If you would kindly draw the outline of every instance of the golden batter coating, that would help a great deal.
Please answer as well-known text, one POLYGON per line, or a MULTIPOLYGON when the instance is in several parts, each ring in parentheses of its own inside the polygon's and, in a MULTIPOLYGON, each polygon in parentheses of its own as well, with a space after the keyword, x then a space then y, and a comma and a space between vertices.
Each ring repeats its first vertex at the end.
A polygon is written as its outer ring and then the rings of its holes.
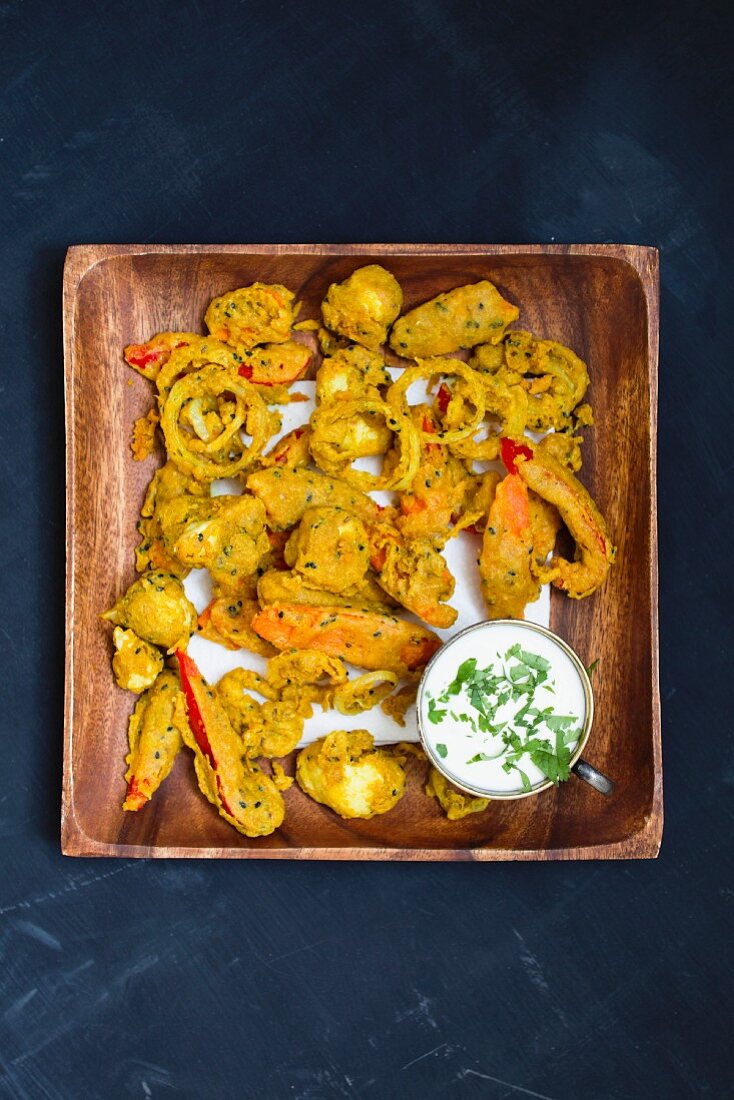
POLYGON ((489 805, 490 799, 473 796, 456 788, 436 769, 431 767, 425 787, 425 793, 437 801, 450 821, 458 820, 470 814, 484 811, 489 805))
POLYGON ((185 647, 196 627, 197 615, 195 607, 186 596, 181 582, 177 576, 161 571, 154 571, 144 575, 134 582, 109 610, 100 617, 119 626, 130 629, 143 640, 164 648, 170 653, 181 647, 185 647))
POLYGON ((605 580, 616 555, 605 520, 588 492, 571 471, 542 449, 537 447, 530 458, 517 457, 518 476, 544 501, 556 508, 576 544, 575 560, 571 562, 559 556, 553 558, 549 567, 542 579, 550 579, 554 585, 564 590, 569 597, 579 599, 592 594, 605 580))
POLYGON ((318 404, 341 398, 354 399, 361 397, 368 399, 381 399, 382 390, 392 383, 382 356, 358 346, 351 346, 337 351, 332 356, 324 359, 317 373, 316 380, 316 400, 318 404))
POLYGON ((256 471, 247 478, 247 489, 265 504, 269 526, 276 530, 288 529, 299 522, 308 508, 328 505, 351 512, 363 519, 369 520, 377 517, 380 509, 369 496, 338 478, 330 477, 317 471, 299 468, 290 469, 271 468, 256 471))
POLYGON ((296 314, 294 307, 295 295, 286 287, 280 284, 267 284, 256 282, 248 286, 232 291, 212 300, 206 312, 204 320, 210 333, 216 338, 238 348, 248 349, 262 343, 283 343, 289 339, 296 314))
POLYGON ((338 657, 364 669, 378 671, 386 668, 404 675, 424 666, 440 645, 440 640, 433 632, 421 626, 393 616, 381 615, 373 612, 349 610, 339 607, 284 604, 266 606, 253 620, 252 626, 259 634, 279 649, 304 648, 317 649, 328 655, 338 657))
POLYGON ((531 558, 533 546, 527 489, 517 474, 509 474, 497 487, 484 532, 479 568, 483 595, 487 606, 489 619, 515 618, 523 619, 526 604, 538 598, 540 585, 531 571, 531 558))
POLYGON ((345 819, 355 818, 366 819, 390 811, 404 794, 406 778, 401 759, 391 749, 374 747, 374 738, 367 730, 336 731, 308 746, 299 753, 295 778, 302 790, 316 801, 328 806, 345 819))
POLYGON ((404 686, 380 703, 381 710, 401 727, 406 727, 405 716, 410 708, 415 705, 417 694, 417 683, 413 682, 404 686))
POLYGON ((344 715, 355 715, 371 709, 387 698, 398 683, 398 675, 388 670, 380 670, 365 673, 336 687, 328 696, 329 705, 344 715))
POLYGON ((190 657, 179 650, 177 654, 187 717, 186 727, 182 732, 186 745, 194 752, 196 773, 201 791, 227 821, 243 834, 251 837, 267 835, 279 827, 284 818, 285 808, 282 796, 272 780, 244 755, 242 741, 233 728, 216 692, 207 683, 190 657))
POLYGON ((113 632, 113 642, 115 649, 112 665, 116 682, 121 689, 140 694, 152 685, 164 666, 163 658, 158 649, 139 637, 131 630, 126 630, 116 626, 113 632))
POLYGON ((394 323, 390 337, 390 346, 397 354, 407 358, 418 358, 445 355, 463 348, 472 348, 481 343, 498 343, 508 325, 518 318, 519 312, 517 307, 506 301, 491 282, 484 280, 477 283, 459 287, 440 295, 403 315, 394 323))
POLYGON ((271 549, 265 528, 265 510, 262 502, 248 494, 237 496, 221 496, 210 498, 178 497, 162 505, 157 513, 165 547, 174 558, 191 568, 207 568, 214 582, 223 593, 238 592, 246 578, 252 575, 271 549))
POLYGON ((388 329, 400 312, 403 302, 402 289, 392 274, 379 265, 373 264, 356 269, 344 282, 332 284, 322 305, 322 314, 326 327, 333 332, 367 348, 375 349, 385 342, 388 329))
POLYGON ((454 594, 455 582, 444 558, 431 539, 416 538, 385 543, 385 558, 378 574, 379 584, 403 606, 427 623, 440 629, 448 628, 457 620, 457 611, 446 605, 446 601, 454 594))
POLYGON ((291 537, 285 549, 285 562, 302 574, 308 581, 328 591, 339 593, 363 586, 368 569, 370 553, 368 535, 364 523, 355 515, 338 508, 328 507, 307 508, 298 528, 291 537))
POLYGON ((248 759, 282 757, 293 751, 303 735, 304 717, 311 714, 310 707, 303 710, 291 699, 280 699, 278 690, 271 692, 269 683, 259 684, 253 680, 249 670, 237 668, 224 675, 216 685, 217 698, 226 713, 233 728, 241 739, 243 752, 248 759), (250 693, 254 690, 260 694, 273 694, 275 698, 267 698, 264 703, 257 702, 250 693))
POLYGON ((214 599, 199 616, 197 630, 200 636, 221 645, 230 650, 244 649, 266 657, 271 656, 277 651, 252 630, 251 623, 254 616, 259 610, 258 600, 239 594, 232 594, 214 599))
POLYGON ((155 472, 147 490, 138 527, 142 540, 135 552, 137 572, 144 572, 159 569, 184 578, 190 569, 173 557, 164 545, 159 517, 161 507, 175 497, 208 495, 209 488, 190 478, 170 461, 155 472))
POLYGON ((342 593, 327 592, 324 588, 309 584, 307 579, 303 574, 287 570, 281 571, 273 569, 266 572, 260 577, 257 586, 258 599, 262 608, 272 604, 284 603, 323 606, 327 604, 359 610, 374 611, 385 614, 391 612, 396 605, 396 601, 392 600, 379 585, 372 575, 368 574, 362 584, 342 593))
POLYGON ((126 758, 128 768, 125 778, 127 785, 127 794, 122 809, 129 811, 136 811, 146 804, 172 769, 176 757, 183 743, 182 732, 186 722, 176 708, 180 694, 178 677, 173 671, 163 670, 151 688, 139 699, 129 720, 128 735, 130 752, 126 758))

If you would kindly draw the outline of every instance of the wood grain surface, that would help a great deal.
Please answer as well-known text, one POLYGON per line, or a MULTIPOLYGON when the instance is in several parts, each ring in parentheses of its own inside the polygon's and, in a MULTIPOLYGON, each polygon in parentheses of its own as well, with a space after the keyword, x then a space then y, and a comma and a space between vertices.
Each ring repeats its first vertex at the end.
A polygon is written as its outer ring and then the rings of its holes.
POLYGON ((173 856, 415 860, 504 860, 653 857, 659 850, 663 820, 658 663, 656 503, 655 488, 658 308, 657 250, 623 245, 326 245, 178 246, 92 245, 70 248, 65 269, 64 316, 67 458, 66 674, 62 849, 68 855, 169 857, 173 856), (588 600, 572 601, 553 590, 550 625, 576 649, 585 663, 600 660, 594 682, 596 718, 585 756, 616 781, 615 795, 606 800, 575 777, 558 789, 451 823, 422 792, 424 766, 411 762, 408 792, 393 812, 369 821, 344 821, 293 787, 286 795, 286 821, 273 836, 251 840, 236 833, 199 794, 189 753, 181 753, 172 773, 146 808, 134 814, 122 812, 127 722, 135 697, 116 688, 110 671, 111 633, 98 616, 134 578, 133 556, 140 505, 158 459, 133 463, 128 445, 133 421, 151 405, 151 387, 123 365, 121 347, 164 329, 199 329, 209 298, 255 280, 286 283, 305 302, 301 317, 314 317, 329 284, 346 276, 365 259, 387 265, 403 286, 407 309, 443 289, 489 277, 521 310, 519 325, 572 346, 589 364, 596 427, 587 431, 582 478, 606 516, 619 551, 607 585, 588 600))

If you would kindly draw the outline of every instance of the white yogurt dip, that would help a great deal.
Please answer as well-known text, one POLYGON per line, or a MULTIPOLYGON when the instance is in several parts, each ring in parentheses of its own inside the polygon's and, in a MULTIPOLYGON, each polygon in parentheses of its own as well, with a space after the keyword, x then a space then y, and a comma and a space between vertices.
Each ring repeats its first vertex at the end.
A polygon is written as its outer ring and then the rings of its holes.
POLYGON ((529 622, 501 620, 479 624, 458 634, 439 650, 424 672, 418 696, 418 715, 421 738, 432 763, 454 784, 470 792, 492 798, 514 798, 536 792, 568 778, 571 767, 582 750, 591 725, 593 704, 589 679, 579 658, 558 636, 529 622))

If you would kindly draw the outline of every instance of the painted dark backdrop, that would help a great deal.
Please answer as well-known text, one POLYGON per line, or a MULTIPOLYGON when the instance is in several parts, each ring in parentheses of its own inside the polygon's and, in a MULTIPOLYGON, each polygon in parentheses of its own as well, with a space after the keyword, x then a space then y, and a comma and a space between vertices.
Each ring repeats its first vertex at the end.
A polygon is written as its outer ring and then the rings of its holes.
POLYGON ((0 793, 0 1093, 13 1098, 222 1097, 325 1100, 335 1097, 640 1098, 730 1095, 726 1039, 731 957, 731 713, 722 704, 731 684, 730 587, 723 576, 730 491, 731 372, 727 317, 730 177, 723 144, 730 128, 730 31, 715 4, 374 1, 370 4, 249 2, 11 2, 0 4, 0 237, 2 586, 0 626, 4 781, 0 793), (612 241, 654 244, 662 249, 660 448, 661 645, 667 825, 659 861, 639 864, 462 866, 77 862, 61 859, 58 838, 63 649, 63 468, 60 280, 65 247, 82 241, 612 241))

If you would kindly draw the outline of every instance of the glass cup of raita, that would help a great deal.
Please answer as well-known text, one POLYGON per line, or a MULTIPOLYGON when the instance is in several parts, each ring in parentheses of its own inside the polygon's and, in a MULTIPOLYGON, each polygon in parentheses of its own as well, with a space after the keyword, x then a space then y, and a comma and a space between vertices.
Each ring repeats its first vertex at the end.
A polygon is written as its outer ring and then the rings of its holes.
POLYGON ((423 746, 432 764, 455 786, 471 794, 494 800, 518 799, 536 794, 569 779, 572 770, 602 793, 610 794, 615 785, 580 757, 588 739, 593 719, 593 695, 589 676, 580 658, 563 640, 544 627, 526 621, 498 620, 479 623, 458 633, 437 652, 424 671, 417 697, 418 726, 423 746))

